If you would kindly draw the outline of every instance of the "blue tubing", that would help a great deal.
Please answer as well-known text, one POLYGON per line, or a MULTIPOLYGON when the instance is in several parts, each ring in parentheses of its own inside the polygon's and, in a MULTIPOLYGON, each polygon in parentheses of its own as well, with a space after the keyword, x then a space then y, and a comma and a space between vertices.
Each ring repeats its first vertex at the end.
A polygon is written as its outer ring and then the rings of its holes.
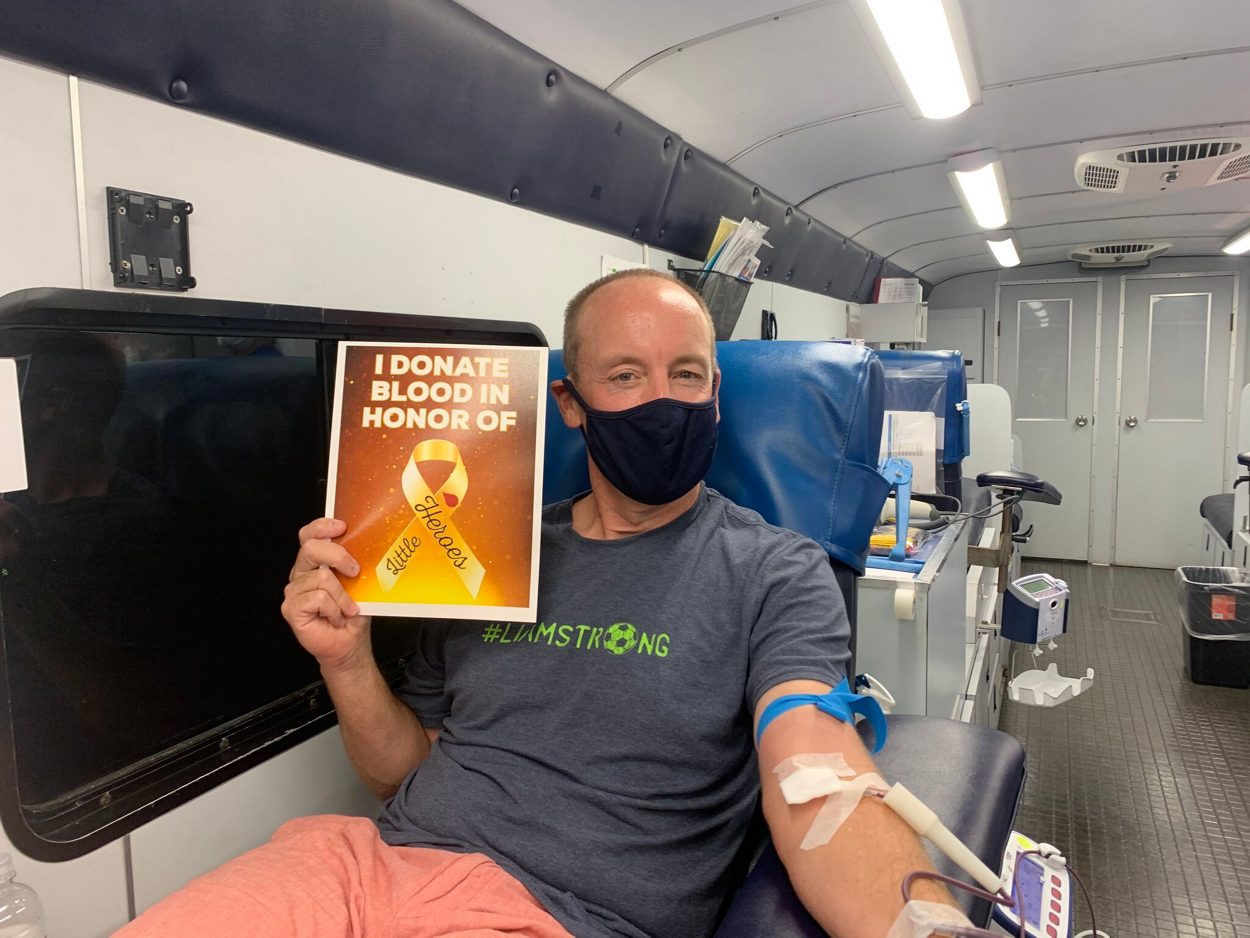
POLYGON ((917 573, 924 567, 924 561, 912 560, 897 561, 875 556, 869 556, 866 561, 866 566, 870 568, 900 571, 904 572, 917 573))

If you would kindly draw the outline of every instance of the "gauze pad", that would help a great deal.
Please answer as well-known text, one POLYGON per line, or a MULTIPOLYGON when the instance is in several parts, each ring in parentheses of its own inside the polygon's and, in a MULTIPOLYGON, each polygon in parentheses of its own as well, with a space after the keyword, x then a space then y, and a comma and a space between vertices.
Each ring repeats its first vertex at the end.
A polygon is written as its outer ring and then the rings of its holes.
POLYGON ((821 797, 827 798, 800 844, 800 849, 809 850, 827 843, 851 814, 868 787, 887 789, 886 783, 875 773, 856 775, 840 752, 827 754, 800 754, 785 759, 772 770, 777 776, 783 797, 789 805, 803 804, 821 797))

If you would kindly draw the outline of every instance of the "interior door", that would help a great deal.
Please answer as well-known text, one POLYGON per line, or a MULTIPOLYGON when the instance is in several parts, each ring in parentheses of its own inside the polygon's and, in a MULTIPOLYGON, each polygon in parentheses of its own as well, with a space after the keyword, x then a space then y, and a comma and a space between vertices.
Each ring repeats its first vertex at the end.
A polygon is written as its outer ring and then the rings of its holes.
POLYGON ((1122 279, 1118 477, 1112 556, 1116 564, 1168 568, 1201 561, 1202 547, 1197 507, 1203 497, 1223 490, 1224 452, 1230 393, 1229 372, 1233 330, 1234 276, 1126 277, 1122 279))
POLYGON ((1098 326, 1098 283, 1091 280, 1057 280, 1001 284, 998 301, 998 346, 996 356, 996 382, 1006 389, 1013 405, 1013 431, 1022 441, 1023 464, 1017 468, 1035 474, 1056 486, 1062 494, 1061 506, 1026 505, 1026 524, 1034 524, 1034 533, 1022 551, 1025 556, 1087 561, 1089 554, 1090 496, 1095 390, 1095 354, 1098 326))

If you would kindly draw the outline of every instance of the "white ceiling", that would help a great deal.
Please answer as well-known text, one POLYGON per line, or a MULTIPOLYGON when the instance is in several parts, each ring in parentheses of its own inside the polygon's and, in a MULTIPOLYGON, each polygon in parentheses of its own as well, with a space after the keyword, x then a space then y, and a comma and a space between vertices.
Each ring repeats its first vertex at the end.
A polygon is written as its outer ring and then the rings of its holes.
POLYGON ((549 58, 614 95, 840 232, 934 283, 963 273, 996 268, 980 233, 961 208, 944 171, 949 156, 991 146, 1002 154, 1014 229, 1026 264, 1063 260, 1076 245, 1111 240, 1170 241, 1173 255, 1215 255, 1226 240, 1250 223, 1250 181, 1141 197, 1086 191, 1073 180, 1075 157, 1093 149, 1212 136, 1250 136, 1250 0, 1191 0, 1182 4, 1150 0, 961 0, 981 89, 981 103, 947 121, 911 118, 846 0, 820 0, 788 6, 781 0, 462 0, 464 6, 549 58))

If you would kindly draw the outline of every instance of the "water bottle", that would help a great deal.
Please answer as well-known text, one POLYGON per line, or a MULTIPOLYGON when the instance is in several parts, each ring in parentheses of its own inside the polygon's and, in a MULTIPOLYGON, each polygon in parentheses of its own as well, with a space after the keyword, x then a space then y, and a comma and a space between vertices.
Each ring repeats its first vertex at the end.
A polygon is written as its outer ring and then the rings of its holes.
POLYGON ((40 899, 32 888, 16 880, 16 875, 11 855, 0 852, 0 938, 47 938, 40 899))

